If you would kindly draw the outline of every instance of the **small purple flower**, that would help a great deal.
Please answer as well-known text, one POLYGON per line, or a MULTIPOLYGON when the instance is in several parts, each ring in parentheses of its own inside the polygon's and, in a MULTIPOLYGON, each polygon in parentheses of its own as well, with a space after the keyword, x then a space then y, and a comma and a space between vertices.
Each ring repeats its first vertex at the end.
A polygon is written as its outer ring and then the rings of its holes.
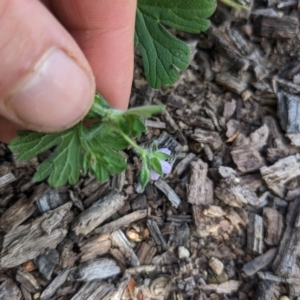
MULTIPOLYGON (((172 166, 166 161, 161 160, 160 162, 161 164, 163 174, 170 174, 172 169, 172 166)), ((153 170, 151 168, 150 172, 150 176, 151 180, 158 180, 160 176, 160 175, 153 170)), ((167 148, 160 148, 162 149, 158 149, 158 151, 166 154, 169 155, 171 154, 171 151, 167 148)))

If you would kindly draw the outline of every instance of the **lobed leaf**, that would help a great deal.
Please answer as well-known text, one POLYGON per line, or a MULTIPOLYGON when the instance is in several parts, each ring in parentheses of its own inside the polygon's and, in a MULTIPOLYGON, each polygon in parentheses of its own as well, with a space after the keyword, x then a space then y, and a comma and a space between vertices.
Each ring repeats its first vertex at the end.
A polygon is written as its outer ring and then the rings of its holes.
POLYGON ((34 181, 42 181, 48 177, 48 182, 50 186, 56 187, 64 185, 68 183, 72 185, 76 184, 78 182, 82 165, 82 149, 80 141, 79 128, 80 124, 71 129, 61 133, 60 139, 60 143, 50 157, 39 166, 33 178, 34 181))
POLYGON ((10 143, 9 148, 13 153, 18 153, 18 161, 23 161, 29 159, 42 153, 57 144, 58 144, 61 133, 51 133, 47 134, 28 131, 18 131, 18 136, 10 143))
POLYGON ((191 0, 187 1, 177 0, 138 0, 138 6, 136 15, 135 38, 136 45, 139 46, 142 56, 144 65, 144 71, 149 84, 153 88, 172 85, 179 77, 179 70, 183 70, 187 68, 190 60, 190 54, 189 47, 183 42, 171 35, 166 29, 164 25, 180 30, 192 33, 198 33, 205 30, 209 27, 210 23, 206 18, 210 17, 214 11, 216 6, 215 0, 191 0))

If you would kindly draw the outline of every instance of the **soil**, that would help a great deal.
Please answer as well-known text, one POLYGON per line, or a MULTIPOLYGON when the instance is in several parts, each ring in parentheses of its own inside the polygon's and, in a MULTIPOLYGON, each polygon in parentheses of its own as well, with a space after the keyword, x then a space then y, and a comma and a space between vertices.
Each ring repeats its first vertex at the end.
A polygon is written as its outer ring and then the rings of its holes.
POLYGON ((150 89, 143 75, 140 56, 137 52, 131 106, 165 103, 167 108, 163 114, 146 121, 148 130, 142 138, 142 144, 149 145, 154 142, 161 148, 169 148, 172 152, 172 173, 149 184, 143 193, 137 179, 137 157, 130 149, 124 153, 128 158, 129 166, 127 171, 102 184, 96 181, 92 176, 82 177, 77 185, 52 189, 45 183, 35 184, 31 179, 35 169, 44 156, 20 163, 15 159, 4 144, 0 144, 0 219, 1 241, 0 274, 0 299, 64 299, 81 300, 104 299, 193 299, 198 300, 215 299, 261 300, 268 299, 300 299, 299 236, 300 200, 300 117, 300 61, 299 4, 297 0, 248 0, 249 10, 237 10, 220 4, 212 18, 212 25, 207 32, 196 35, 176 33, 190 45, 192 55, 190 67, 181 73, 180 80, 172 87, 159 90, 150 89))

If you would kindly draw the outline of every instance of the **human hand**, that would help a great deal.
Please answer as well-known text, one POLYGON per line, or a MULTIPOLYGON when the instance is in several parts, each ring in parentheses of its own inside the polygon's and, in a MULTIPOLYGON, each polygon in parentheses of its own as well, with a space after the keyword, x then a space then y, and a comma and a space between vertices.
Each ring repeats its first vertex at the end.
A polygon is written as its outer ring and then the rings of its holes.
POLYGON ((0 140, 7 143, 16 135, 16 129, 28 129, 38 131, 58 131, 73 125, 85 116, 92 104, 96 88, 115 108, 126 109, 128 104, 133 73, 133 49, 136 0, 45 0, 48 10, 41 2, 34 0, 21 1, 15 0, 0 0, 0 140))

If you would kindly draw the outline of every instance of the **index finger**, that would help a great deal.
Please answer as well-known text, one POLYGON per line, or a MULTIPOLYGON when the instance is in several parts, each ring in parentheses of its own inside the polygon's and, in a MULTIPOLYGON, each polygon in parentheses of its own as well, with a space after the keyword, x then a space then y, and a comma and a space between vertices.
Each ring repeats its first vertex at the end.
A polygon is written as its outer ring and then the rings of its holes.
POLYGON ((134 31, 136 7, 136 0, 52 0, 51 3, 54 13, 73 36, 81 48, 90 64, 94 73, 96 79, 97 89, 110 103, 114 107, 120 109, 126 109, 128 105, 133 75, 134 61, 134 31))

